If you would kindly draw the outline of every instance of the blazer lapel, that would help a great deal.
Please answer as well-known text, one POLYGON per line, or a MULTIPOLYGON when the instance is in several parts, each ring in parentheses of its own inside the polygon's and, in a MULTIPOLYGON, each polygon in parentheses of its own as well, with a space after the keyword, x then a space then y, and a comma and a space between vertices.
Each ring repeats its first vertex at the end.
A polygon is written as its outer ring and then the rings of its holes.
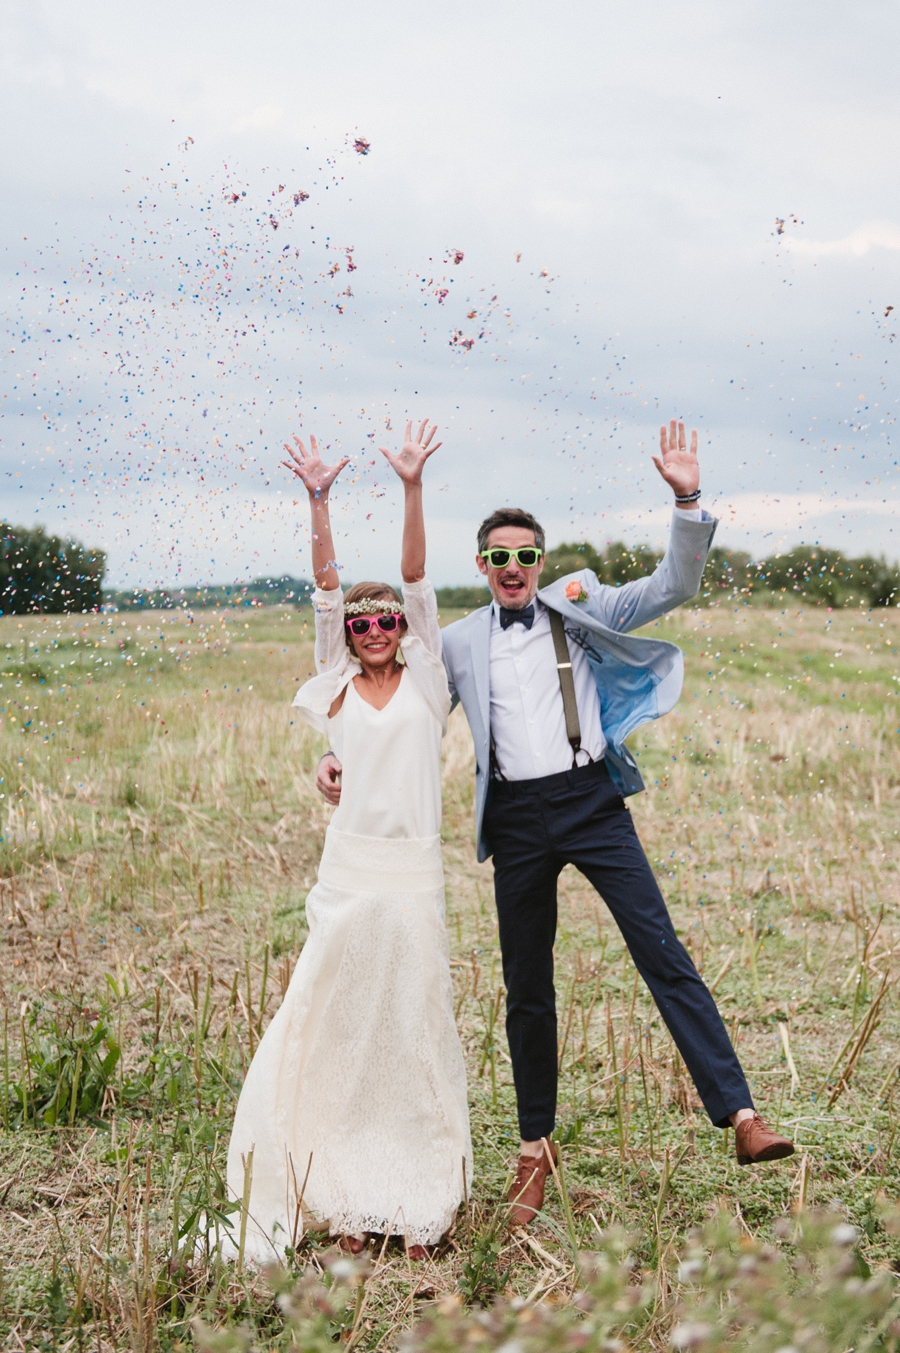
POLYGON ((488 604, 478 614, 478 623, 472 627, 471 642, 471 669, 475 684, 485 734, 489 739, 490 733, 490 640, 492 613, 492 607, 488 604))

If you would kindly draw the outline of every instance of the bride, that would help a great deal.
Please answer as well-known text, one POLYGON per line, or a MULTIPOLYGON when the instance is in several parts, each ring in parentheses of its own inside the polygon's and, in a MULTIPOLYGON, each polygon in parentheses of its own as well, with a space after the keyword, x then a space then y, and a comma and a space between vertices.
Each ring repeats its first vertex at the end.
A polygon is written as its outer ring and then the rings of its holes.
POLYGON ((440 750, 450 706, 433 586, 426 580, 422 482, 424 462, 438 447, 424 421, 414 438, 410 422, 400 454, 383 453, 404 484, 405 504, 401 565, 403 597, 385 583, 359 583, 342 596, 335 564, 329 514, 329 488, 348 460, 325 466, 312 436, 308 450, 297 436, 285 463, 308 490, 312 521, 317 674, 300 689, 294 701, 301 717, 327 736, 343 767, 339 804, 326 831, 318 878, 305 903, 309 934, 283 1002, 259 1045, 240 1095, 228 1156, 228 1192, 247 1201, 245 1255, 260 1262, 272 1261, 302 1235, 304 1214, 324 1223, 353 1254, 363 1250, 368 1233, 401 1235, 411 1258, 423 1258, 450 1226, 473 1174, 464 1064, 453 1015, 440 843, 440 750))

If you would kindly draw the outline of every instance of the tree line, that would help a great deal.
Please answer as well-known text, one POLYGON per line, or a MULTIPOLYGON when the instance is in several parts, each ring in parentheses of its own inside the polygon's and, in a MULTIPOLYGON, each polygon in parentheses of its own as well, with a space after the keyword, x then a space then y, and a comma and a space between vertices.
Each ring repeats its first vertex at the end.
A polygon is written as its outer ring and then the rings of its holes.
MULTIPOLYGON (((794 600, 807 604, 837 608, 860 605, 880 607, 900 603, 900 565, 888 562, 883 556, 847 557, 840 551, 814 546, 799 546, 787 552, 755 561, 749 553, 713 546, 704 571, 701 598, 756 598, 767 601, 794 600)), ((604 549, 583 541, 564 543, 547 552, 542 584, 546 585, 560 577, 588 568, 597 574, 601 582, 617 587, 653 572, 663 556, 648 545, 630 546, 621 541, 610 542, 604 549)), ((486 587, 439 588, 438 601, 444 607, 473 608, 490 600, 486 587)))
POLYGON ((106 565, 105 551, 85 547, 77 541, 48 534, 43 527, 14 527, 2 522, 0 526, 0 614, 87 612, 97 610, 103 603, 102 586, 106 565))
MULTIPOLYGON (((781 554, 755 561, 748 553, 715 546, 711 549, 704 573, 702 595, 764 596, 768 594, 835 608, 860 605, 884 607, 900 601, 900 565, 888 562, 883 555, 851 558, 834 549, 803 545, 781 554)), ((619 585, 654 570, 663 555, 647 546, 630 547, 618 540, 601 551, 587 543, 563 544, 548 552, 544 575, 548 581, 586 566, 595 571, 603 582, 619 585)))
MULTIPOLYGON (((91 612, 106 604, 122 609, 193 608, 308 602, 312 583, 286 575, 256 579, 252 583, 178 589, 103 589, 106 553, 48 533, 41 527, 13 527, 3 523, 0 527, 0 614, 91 612)), ((705 568, 701 597, 792 601, 835 608, 859 605, 881 607, 900 603, 900 565, 872 555, 850 558, 839 551, 815 546, 803 546, 756 561, 746 552, 713 546, 705 568)), ((604 582, 617 587, 654 571, 663 555, 648 545, 630 546, 619 540, 600 548, 586 541, 564 543, 547 552, 543 584, 588 567, 604 582)), ((472 609, 490 600, 486 587, 438 588, 438 602, 443 609, 472 609)))

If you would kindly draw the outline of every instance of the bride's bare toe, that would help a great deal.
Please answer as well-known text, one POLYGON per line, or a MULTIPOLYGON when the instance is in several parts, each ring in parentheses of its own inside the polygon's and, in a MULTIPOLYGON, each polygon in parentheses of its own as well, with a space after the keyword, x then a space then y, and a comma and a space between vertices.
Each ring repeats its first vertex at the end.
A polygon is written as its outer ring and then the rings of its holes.
POLYGON ((366 1243, 366 1237, 348 1234, 345 1234, 339 1237, 338 1242, 339 1248, 348 1253, 354 1255, 358 1255, 365 1249, 366 1243))
POLYGON ((429 1250, 424 1245, 418 1244, 406 1246, 406 1252, 409 1259, 413 1262, 422 1262, 429 1258, 429 1250))

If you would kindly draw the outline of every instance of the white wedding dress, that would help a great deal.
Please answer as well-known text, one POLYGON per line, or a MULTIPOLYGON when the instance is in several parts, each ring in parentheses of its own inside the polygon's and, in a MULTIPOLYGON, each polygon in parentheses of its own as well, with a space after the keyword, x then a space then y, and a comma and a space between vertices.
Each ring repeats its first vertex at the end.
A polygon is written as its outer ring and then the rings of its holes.
MULTIPOLYGON (((243 1197, 245 1164, 253 1151, 245 1255, 258 1262, 271 1262, 303 1232, 303 1213, 327 1224, 332 1234, 368 1232, 402 1234, 409 1244, 434 1244, 451 1225, 464 1194, 464 1167, 471 1181, 472 1163, 464 1063, 453 1014, 439 830, 441 813, 440 748, 450 705, 433 588, 427 581, 403 587, 409 631, 400 644, 406 666, 395 694, 380 712, 360 698, 352 679, 360 670, 345 643, 341 591, 315 592, 317 669, 321 672, 301 689, 294 702, 304 719, 326 732, 343 768, 341 802, 328 827, 316 884, 305 901, 309 934, 283 1002, 264 1034, 242 1088, 229 1149, 227 1176, 231 1197, 243 1197), (326 716, 338 692, 346 687, 345 700, 334 720, 326 716)), ((224 1250, 231 1254, 238 1232, 238 1220, 224 1250)))

